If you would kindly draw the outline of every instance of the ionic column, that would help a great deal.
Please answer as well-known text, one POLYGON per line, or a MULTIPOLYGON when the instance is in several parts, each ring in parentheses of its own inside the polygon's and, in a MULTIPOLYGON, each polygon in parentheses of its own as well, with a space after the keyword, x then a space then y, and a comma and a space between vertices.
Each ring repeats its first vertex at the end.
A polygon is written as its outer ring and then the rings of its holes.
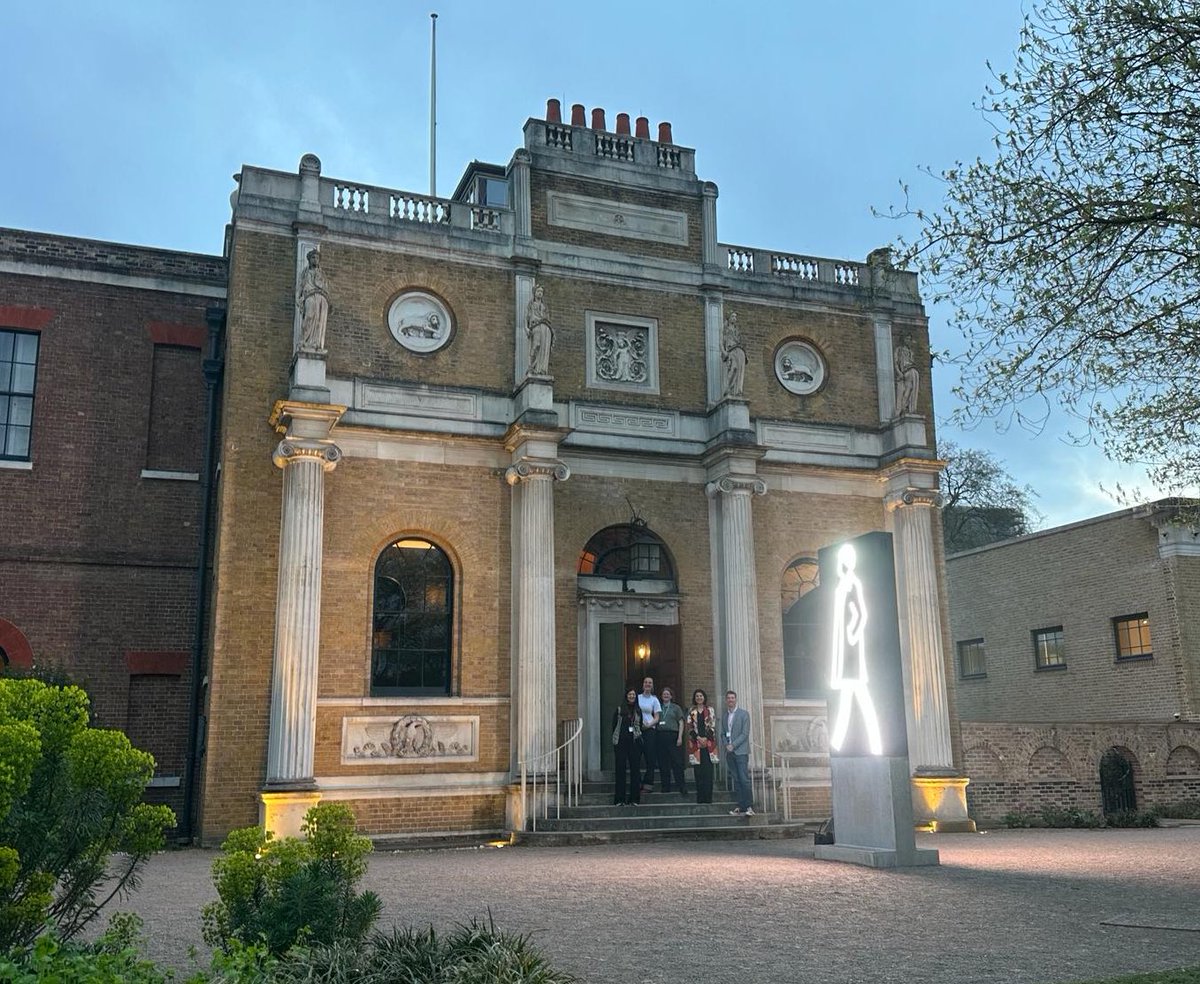
MULTIPOLYGON (((720 562, 714 575, 720 586, 722 636, 720 643, 725 688, 738 692, 738 703, 751 715, 751 735, 754 742, 765 746, 766 739, 762 705, 762 682, 751 498, 766 493, 765 481, 752 476, 731 475, 723 477, 707 484, 706 491, 718 503, 721 550, 720 562)), ((762 754, 756 749, 752 749, 751 766, 762 766, 762 754)), ((714 697, 714 704, 719 710, 724 708, 723 693, 714 697)))
POLYGON ((895 560, 902 631, 902 647, 905 651, 905 683, 909 693, 908 738, 910 762, 915 773, 953 770, 949 709, 943 657, 943 643, 934 539, 933 511, 941 504, 939 494, 931 489, 907 488, 891 497, 887 505, 893 511, 895 560))
POLYGON ((267 787, 295 789, 312 786, 319 643, 324 499, 324 474, 335 467, 342 454, 332 441, 288 436, 279 443, 272 460, 283 472, 283 495, 279 553, 272 690, 267 763, 267 787))
POLYGON ((519 772, 521 762, 541 772, 553 764, 540 759, 558 745, 557 732, 554 565, 554 483, 569 478, 568 466, 553 457, 519 455, 504 476, 513 490, 513 527, 514 641, 515 732, 513 772, 519 772))

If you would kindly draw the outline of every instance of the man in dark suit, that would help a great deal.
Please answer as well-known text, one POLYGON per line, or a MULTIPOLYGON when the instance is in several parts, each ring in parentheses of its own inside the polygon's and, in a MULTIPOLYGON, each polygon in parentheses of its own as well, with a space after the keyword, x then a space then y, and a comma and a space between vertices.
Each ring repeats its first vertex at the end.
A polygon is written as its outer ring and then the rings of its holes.
POLYGON ((755 812, 752 806, 752 790, 748 765, 751 748, 750 741, 750 719, 747 711, 737 706, 737 693, 729 689, 726 694, 726 712, 723 731, 727 760, 730 764, 737 806, 729 813, 740 816, 753 816, 755 812))

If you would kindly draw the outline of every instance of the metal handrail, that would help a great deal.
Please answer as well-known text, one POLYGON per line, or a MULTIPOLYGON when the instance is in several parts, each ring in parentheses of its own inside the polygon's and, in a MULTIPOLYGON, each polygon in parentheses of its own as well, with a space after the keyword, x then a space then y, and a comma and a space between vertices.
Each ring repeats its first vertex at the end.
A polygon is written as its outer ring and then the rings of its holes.
POLYGON ((536 831, 539 778, 541 783, 541 807, 543 819, 549 819, 550 803, 549 788, 551 771, 553 771, 555 792, 554 797, 555 819, 560 817, 564 796, 568 807, 578 804, 582 793, 582 717, 574 720, 562 722, 563 730, 568 733, 566 739, 555 748, 536 757, 529 762, 520 759, 521 787, 521 818, 528 817, 531 830, 536 831), (534 803, 532 815, 527 812, 527 791, 531 784, 534 803))
MULTIPOLYGON (((791 821, 790 796, 787 791, 790 780, 791 763, 785 755, 778 753, 751 739, 750 745, 762 751, 764 766, 758 770, 750 769, 752 795, 765 812, 780 813, 780 798, 783 802, 782 811, 785 821, 791 821)), ((732 779, 729 754, 722 751, 718 771, 723 779, 726 789, 731 789, 732 779)))

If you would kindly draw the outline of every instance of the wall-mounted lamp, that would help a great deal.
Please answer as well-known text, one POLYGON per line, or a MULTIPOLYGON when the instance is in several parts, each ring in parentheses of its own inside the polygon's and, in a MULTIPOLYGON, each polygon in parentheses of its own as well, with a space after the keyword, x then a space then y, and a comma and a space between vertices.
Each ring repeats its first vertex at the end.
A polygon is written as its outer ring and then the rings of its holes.
POLYGON ((651 654, 650 646, 646 643, 642 642, 635 647, 635 655, 638 660, 644 661, 648 660, 651 654))

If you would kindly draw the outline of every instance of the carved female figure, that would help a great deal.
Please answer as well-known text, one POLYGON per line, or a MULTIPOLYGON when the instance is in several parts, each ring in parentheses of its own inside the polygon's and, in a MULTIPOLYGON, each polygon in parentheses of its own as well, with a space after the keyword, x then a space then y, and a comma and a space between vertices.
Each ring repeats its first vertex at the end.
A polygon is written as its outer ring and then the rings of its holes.
POLYGON ((319 251, 314 248, 307 253, 305 266, 298 289, 296 302, 301 318, 300 347, 301 352, 320 353, 325 352, 325 333, 330 304, 325 277, 319 266, 319 251))
POLYGON ((746 353, 741 344, 737 326, 737 313, 731 313, 726 317, 721 337, 721 356, 724 369, 722 396, 727 397, 741 397, 743 392, 746 363, 746 353))
POLYGON ((920 374, 915 364, 913 354, 907 339, 902 339, 894 352, 894 362, 896 377, 895 413, 897 417, 916 414, 917 400, 919 390, 920 374))
POLYGON ((533 296, 527 306, 527 320, 526 331, 529 344, 529 361, 528 372, 532 375, 545 376, 549 374, 549 364, 553 340, 553 330, 549 320, 549 310, 544 298, 544 287, 536 285, 533 296))

